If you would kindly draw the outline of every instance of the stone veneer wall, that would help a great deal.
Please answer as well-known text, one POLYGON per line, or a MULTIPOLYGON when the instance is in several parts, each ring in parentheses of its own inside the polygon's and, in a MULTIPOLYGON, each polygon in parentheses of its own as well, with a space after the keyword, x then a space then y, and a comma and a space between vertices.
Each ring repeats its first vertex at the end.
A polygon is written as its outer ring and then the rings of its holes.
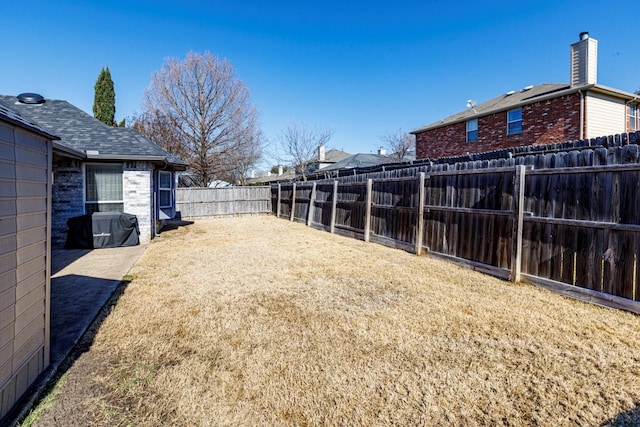
MULTIPOLYGON (((57 248, 64 247, 67 235, 67 219, 84 214, 84 175, 81 161, 54 157, 53 166, 54 176, 52 188, 52 224, 51 231, 52 247, 57 248)), ((153 166, 148 162, 124 162, 123 167, 123 189, 124 211, 137 216, 140 230, 140 242, 149 242, 154 234, 153 193, 152 182, 153 166)))
POLYGON ((153 211, 153 193, 152 182, 153 169, 152 165, 146 162, 125 162, 123 169, 123 188, 124 212, 137 216, 140 232, 140 243, 149 242, 155 233, 154 227, 155 227, 153 211))
POLYGON ((83 198, 84 187, 83 178, 83 170, 81 161, 62 158, 57 158, 54 154, 53 162, 52 205, 52 217, 51 232, 52 248, 59 248, 64 247, 67 235, 67 220, 72 217, 78 216, 84 214, 84 203, 83 198))

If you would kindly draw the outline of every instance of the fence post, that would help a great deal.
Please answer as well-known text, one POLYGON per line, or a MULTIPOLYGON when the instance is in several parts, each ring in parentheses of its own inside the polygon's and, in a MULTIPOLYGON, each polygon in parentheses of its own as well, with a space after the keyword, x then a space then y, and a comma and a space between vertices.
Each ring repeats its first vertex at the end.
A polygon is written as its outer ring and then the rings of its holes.
POLYGON ((277 218, 280 218, 281 212, 281 185, 279 182, 277 185, 277 197, 276 214, 277 218))
POLYGON ((234 216, 238 215, 237 208, 238 210, 237 205, 238 191, 239 191, 237 187, 231 187, 232 191, 231 194, 233 199, 232 200, 232 212, 233 212, 232 216, 234 216))
POLYGON ((332 212, 331 210, 330 233, 335 233, 335 225, 337 209, 337 205, 338 185, 338 180, 334 180, 333 187, 332 212))
POLYGON ((290 221, 294 221, 295 215, 296 194, 296 184, 294 181, 292 189, 291 208, 290 217, 290 221))
POLYGON ((514 282, 520 282, 521 278, 522 248, 522 243, 524 207, 525 171, 525 165, 516 166, 514 185, 514 208, 513 231, 512 256, 511 263, 511 275, 510 280, 514 282))
POLYGON ((312 190, 310 198, 310 202, 308 211, 307 226, 311 226, 314 213, 315 204, 316 192, 316 182, 314 182, 312 188, 312 190))
POLYGON ((416 231, 416 236, 415 240, 416 244, 415 251, 416 255, 420 256, 422 253, 423 236, 424 224, 424 216, 425 194, 425 173, 420 171, 418 178, 419 187, 418 190, 417 224, 416 231))
POLYGON ((364 240, 365 242, 369 242, 370 238, 371 213, 372 203, 372 186, 373 180, 368 178, 367 182, 366 195, 366 210, 365 217, 364 240))

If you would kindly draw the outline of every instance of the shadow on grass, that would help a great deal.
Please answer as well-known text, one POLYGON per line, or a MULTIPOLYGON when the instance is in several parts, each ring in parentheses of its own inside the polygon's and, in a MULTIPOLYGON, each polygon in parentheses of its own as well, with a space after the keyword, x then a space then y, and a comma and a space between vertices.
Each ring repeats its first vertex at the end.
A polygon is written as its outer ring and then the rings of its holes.
POLYGON ((600 426, 603 427, 633 427, 640 426, 640 402, 636 402, 636 407, 628 411, 621 413, 615 418, 607 421, 600 426))
MULTIPOLYGON (((52 323, 51 364, 40 376, 16 404, 11 412, 6 415, 4 419, 0 420, 0 425, 17 426, 29 426, 37 420, 38 407, 41 403, 51 399, 50 397, 58 382, 81 355, 90 349, 97 333, 104 321, 109 315, 131 281, 129 278, 124 278, 118 284, 84 331, 77 332, 73 337, 74 331, 54 330, 52 323)), ((92 278, 93 282, 101 280, 108 282, 108 280, 92 278)), ((59 322, 64 323, 70 320, 62 318, 59 322)), ((69 305, 78 308, 73 303, 69 305)))

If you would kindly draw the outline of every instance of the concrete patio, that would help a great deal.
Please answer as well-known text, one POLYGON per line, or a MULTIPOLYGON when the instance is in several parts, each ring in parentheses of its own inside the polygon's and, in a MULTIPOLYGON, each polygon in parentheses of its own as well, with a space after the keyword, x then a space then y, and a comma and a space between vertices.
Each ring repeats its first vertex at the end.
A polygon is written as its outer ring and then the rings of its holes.
POLYGON ((50 338, 50 365, 25 396, 24 401, 16 412, 13 424, 25 416, 50 382, 58 376, 60 369, 67 365, 62 363, 71 353, 108 300, 146 249, 146 244, 135 246, 87 250, 89 249, 53 250, 51 267, 50 338))

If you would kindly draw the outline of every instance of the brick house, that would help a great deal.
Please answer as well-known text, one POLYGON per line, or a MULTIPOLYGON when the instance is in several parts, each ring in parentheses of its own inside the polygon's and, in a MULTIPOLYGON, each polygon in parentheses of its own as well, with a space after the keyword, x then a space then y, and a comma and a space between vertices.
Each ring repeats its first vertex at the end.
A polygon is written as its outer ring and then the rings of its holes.
POLYGON ((164 221, 175 217, 175 172, 186 170, 186 164, 131 128, 110 127, 65 101, 45 99, 38 94, 22 94, 17 97, 0 95, 0 103, 37 124, 60 140, 53 143, 53 166, 51 232, 52 247, 63 247, 66 240, 68 218, 94 212, 116 211, 137 215, 141 242, 147 242, 153 238, 164 221))
POLYGON ((571 45, 571 70, 569 84, 543 84, 536 86, 528 86, 518 91, 511 91, 486 102, 477 105, 472 101, 468 101, 466 110, 410 132, 416 136, 416 158, 441 158, 521 146, 552 143, 632 132, 640 130, 640 96, 627 92, 597 84, 597 41, 585 33, 580 33, 580 40, 571 45))

